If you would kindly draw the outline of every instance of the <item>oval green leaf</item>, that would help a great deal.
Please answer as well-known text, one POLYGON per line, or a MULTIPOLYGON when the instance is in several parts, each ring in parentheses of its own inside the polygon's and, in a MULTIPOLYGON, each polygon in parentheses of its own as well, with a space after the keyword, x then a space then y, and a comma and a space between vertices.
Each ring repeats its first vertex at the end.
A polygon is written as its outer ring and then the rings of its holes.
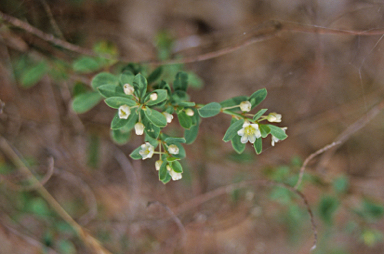
POLYGON ((110 73, 106 72, 102 72, 93 77, 93 78, 91 82, 91 85, 95 91, 99 87, 105 85, 112 85, 117 86, 118 84, 118 78, 114 75, 110 73))
POLYGON ((241 129, 244 122, 244 119, 240 119, 232 123, 228 129, 227 130, 223 138, 223 141, 227 142, 231 140, 235 135, 237 135, 238 130, 240 130, 241 129))
POLYGON ((212 117, 220 113, 221 109, 221 105, 220 104, 216 102, 213 102, 206 105, 199 109, 198 110, 199 113, 201 117, 205 118, 210 117, 212 117))
POLYGON ((135 101, 127 98, 121 97, 110 97, 104 100, 107 105, 112 108, 118 109, 119 107, 123 105, 127 105, 130 107, 136 106, 137 104, 135 101))
POLYGON ((89 93, 84 93, 77 96, 73 99, 72 104, 72 109, 77 113, 84 113, 88 111, 100 102, 102 99, 101 95, 97 92, 87 92, 89 93))
POLYGON ((158 127, 160 127, 161 128, 166 126, 167 124, 167 122, 165 116, 159 112, 155 110, 153 110, 147 107, 144 111, 145 116, 149 119, 148 120, 158 127))

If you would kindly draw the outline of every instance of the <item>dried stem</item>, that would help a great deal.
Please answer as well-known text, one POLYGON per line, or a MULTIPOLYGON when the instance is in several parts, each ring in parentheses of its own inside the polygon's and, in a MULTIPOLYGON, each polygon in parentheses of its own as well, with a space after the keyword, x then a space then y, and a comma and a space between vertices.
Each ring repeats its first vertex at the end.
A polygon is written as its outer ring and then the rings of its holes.
POLYGON ((196 207, 216 197, 229 193, 233 190, 255 185, 270 186, 277 186, 286 188, 295 193, 301 198, 303 202, 310 217, 314 239, 313 248, 312 246, 311 250, 315 249, 317 242, 317 229, 316 224, 314 220, 314 216, 307 199, 303 193, 296 189, 290 186, 283 183, 280 183, 267 180, 250 180, 252 181, 247 181, 236 183, 221 187, 196 197, 187 202, 184 203, 175 209, 175 215, 179 215, 196 207))
POLYGON ((85 243, 89 247, 96 253, 101 254, 110 254, 110 252, 100 245, 100 243, 81 227, 62 207, 54 198, 44 187, 32 173, 29 168, 25 165, 6 140, 6 139, 0 136, 0 147, 3 151, 12 161, 19 170, 28 177, 29 183, 34 186, 37 186, 36 190, 47 202, 55 211, 59 216, 69 224, 85 243))
MULTIPOLYGON (((332 148, 339 146, 351 137, 354 133, 358 131, 362 128, 376 116, 384 107, 384 101, 383 101, 374 107, 367 113, 350 126, 336 138, 334 142, 322 148, 308 156, 305 160, 300 170, 299 177, 297 182, 294 188, 297 189, 300 185, 307 165, 313 158, 322 153, 332 148)), ((326 154, 322 159, 320 165, 324 166, 328 163, 330 159, 334 152, 326 154)))
MULTIPOLYGON (((149 60, 147 61, 141 61, 141 63, 159 65, 189 63, 202 61, 214 58, 227 54, 244 47, 259 42, 264 41, 277 36, 282 32, 295 32, 315 34, 353 35, 367 36, 382 35, 384 34, 384 29, 375 29, 362 31, 334 29, 311 25, 305 25, 297 23, 284 21, 272 20, 262 24, 260 27, 254 30, 249 38, 241 42, 216 51, 211 52, 199 55, 176 60, 158 61, 149 60)), ((70 51, 85 55, 96 56, 97 54, 91 50, 75 45, 54 37, 53 35, 45 33, 27 23, 0 11, 0 19, 14 26, 22 29, 48 42, 66 49, 70 51)), ((120 56, 119 61, 128 62, 132 60, 120 56)), ((112 55, 105 54, 101 56, 110 59, 115 59, 112 55)))

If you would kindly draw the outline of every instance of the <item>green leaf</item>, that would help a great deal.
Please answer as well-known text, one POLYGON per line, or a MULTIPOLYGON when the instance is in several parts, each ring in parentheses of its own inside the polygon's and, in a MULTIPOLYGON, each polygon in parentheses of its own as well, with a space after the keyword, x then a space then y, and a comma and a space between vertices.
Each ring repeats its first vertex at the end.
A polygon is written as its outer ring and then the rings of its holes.
POLYGON ((190 116, 186 115, 187 114, 183 111, 181 111, 181 112, 177 114, 180 125, 185 129, 190 129, 192 125, 192 118, 190 116))
POLYGON ((320 218, 326 223, 330 225, 332 224, 333 216, 336 211, 338 208, 340 203, 335 197, 326 195, 328 196, 323 196, 320 201, 318 209, 320 218))
POLYGON ((185 138, 173 137, 168 137, 164 139, 164 142, 168 144, 181 143, 186 143, 186 139, 185 138))
POLYGON ((250 101, 252 105, 252 109, 257 106, 266 98, 267 94, 267 90, 264 88, 255 92, 250 96, 248 100, 250 101))
POLYGON ((241 154, 245 149, 246 145, 245 143, 241 143, 241 137, 239 135, 235 135, 231 140, 231 143, 234 150, 239 154, 241 154))
POLYGON ((131 158, 135 160, 139 160, 143 158, 142 157, 139 152, 141 150, 141 146, 140 146, 134 150, 130 155, 131 158))
POLYGON ((179 149, 179 153, 172 156, 180 159, 182 159, 186 157, 186 153, 184 147, 179 143, 174 143, 174 145, 176 145, 179 149))
POLYGON ((221 105, 219 103, 215 102, 211 102, 202 107, 203 108, 198 109, 198 111, 201 117, 205 118, 210 117, 212 117, 220 113, 221 109, 221 105))
POLYGON ((59 240, 57 244, 58 246, 58 250, 60 253, 67 254, 76 254, 77 252, 75 245, 70 241, 68 240, 63 239, 59 240))
POLYGON ((119 145, 123 145, 127 143, 129 141, 131 134, 131 132, 129 131, 122 131, 122 129, 117 129, 119 130, 111 130, 111 135, 112 139, 115 143, 119 145))
POLYGON ((48 69, 48 65, 44 62, 40 62, 40 63, 34 66, 29 68, 24 72, 23 73, 21 79, 21 85, 26 88, 32 87, 33 86, 37 84, 43 77, 47 72, 49 68, 48 69))
POLYGON ((110 97, 104 100, 107 105, 112 108, 118 109, 119 107, 123 105, 127 105, 130 107, 136 106, 137 105, 136 101, 132 100, 128 98, 120 97, 110 97))
POLYGON ((143 123, 145 125, 145 129, 144 130, 147 135, 151 138, 153 139, 157 139, 160 133, 160 128, 156 126, 147 120, 149 122, 147 123, 146 124, 144 120, 143 123))
POLYGON ((162 181, 166 179, 167 175, 169 175, 168 171, 166 167, 168 163, 166 160, 164 161, 163 162, 159 170, 159 180, 162 181))
POLYGON ((154 82, 158 79, 159 79, 161 75, 163 70, 162 66, 161 66, 157 68, 148 76, 147 80, 148 84, 150 84, 154 82))
POLYGON ((347 192, 349 187, 349 179, 345 175, 341 175, 333 180, 333 189, 334 189, 336 193, 342 194, 347 192))
POLYGON ((189 86, 195 88, 202 88, 204 83, 203 80, 194 73, 192 72, 187 72, 188 76, 189 86))
POLYGON ((177 104, 181 106, 183 106, 179 104, 184 103, 186 103, 184 102, 191 103, 187 101, 190 99, 190 98, 188 94, 185 91, 177 90, 172 94, 172 100, 177 104))
POLYGON ((32 200, 31 199, 30 206, 31 212, 32 212, 37 215, 42 217, 46 217, 50 214, 50 210, 46 202, 46 201, 39 197, 37 197, 32 200))
POLYGON ((171 166, 176 173, 183 173, 182 165, 181 165, 179 161, 173 161, 171 165, 171 166))
POLYGON ((80 57, 80 58, 76 60, 73 64, 73 67, 74 71, 82 73, 88 73, 93 72, 97 70, 101 67, 99 63, 93 58, 89 57, 80 57))
POLYGON ((128 123, 128 119, 123 119, 119 118, 119 116, 117 112, 111 122, 111 129, 114 130, 122 128, 124 126, 128 123))
MULTIPOLYGON (((238 97, 234 97, 221 102, 220 101, 220 106, 221 104, 222 108, 235 106, 240 104, 242 102, 247 100, 249 98, 245 96, 236 96, 238 97)), ((240 109, 238 106, 237 108, 227 109, 229 111, 239 111, 240 109)))
POLYGON ((262 138, 266 138, 271 131, 271 130, 267 125, 259 124, 259 128, 261 133, 262 138))
POLYGON ((155 93, 157 93, 157 99, 153 101, 151 100, 146 103, 146 105, 150 106, 159 104, 160 103, 166 100, 168 96, 167 90, 163 89, 157 89, 147 95, 145 100, 148 100, 150 96, 150 94, 155 93))
POLYGON ((366 219, 371 221, 375 221, 381 219, 384 215, 384 206, 381 204, 376 203, 368 199, 364 199, 362 202, 362 209, 357 213, 361 216, 366 219))
POLYGON ((110 73, 106 72, 102 72, 93 77, 93 78, 91 82, 91 87, 92 85, 93 89, 97 91, 97 88, 104 85, 112 85, 117 86, 118 84, 118 78, 114 75, 110 73))
POLYGON ((272 125, 269 124, 267 125, 270 129, 270 133, 277 138, 277 139, 282 140, 286 139, 288 137, 284 130, 283 130, 279 127, 272 125))
POLYGON ((185 91, 187 90, 188 82, 188 74, 184 72, 178 72, 175 77, 175 79, 173 84, 174 90, 180 90, 185 91))
POLYGON ((192 107, 196 105, 195 102, 182 101, 178 103, 178 106, 183 107, 192 107))
POLYGON ((144 97, 146 93, 147 89, 147 81, 143 75, 139 74, 137 74, 134 79, 133 81, 133 85, 135 89, 135 94, 142 100, 144 97))
POLYGON ((118 86, 114 85, 101 85, 103 86, 99 86, 97 89, 101 95, 105 98, 111 97, 115 97, 123 94, 120 93, 118 92, 117 91, 118 86))
MULTIPOLYGON (((157 139, 156 139, 158 135, 157 133, 157 136, 154 138, 149 135, 145 135, 145 141, 150 143, 150 144, 156 148, 157 147, 159 143, 157 139)), ((158 130, 159 128, 153 125, 151 125, 157 128, 158 130)), ((146 134, 148 133, 146 132, 145 132, 146 134)))
POLYGON ((126 123, 119 129, 123 132, 127 132, 131 131, 134 127, 134 126, 138 121, 138 109, 133 109, 131 112, 131 113, 127 119, 126 123))
POLYGON ((260 154, 262 151, 262 138, 257 138, 254 143, 254 148, 256 152, 256 154, 260 154))
POLYGON ((159 112, 155 110, 153 110, 147 107, 145 111, 144 109, 144 113, 145 115, 148 119, 150 121, 155 125, 161 128, 166 126, 167 124, 167 122, 165 116, 159 112))
POLYGON ((173 162, 179 160, 180 160, 180 158, 172 157, 168 157, 165 159, 169 162, 173 162))
POLYGON ((262 109, 260 110, 254 115, 253 120, 255 120, 255 121, 259 119, 268 109, 262 109))
POLYGON ((199 124, 197 124, 192 126, 191 125, 190 129, 185 129, 184 135, 185 141, 186 139, 186 144, 192 144, 196 139, 198 134, 199 128, 199 124))
POLYGON ((240 130, 241 129, 244 122, 244 119, 240 119, 232 123, 231 124, 227 130, 223 138, 223 141, 227 142, 231 140, 235 135, 237 135, 238 130, 240 130))
POLYGON ((135 78, 135 76, 130 72, 125 72, 123 73, 119 76, 119 80, 121 85, 129 84, 133 86, 133 82, 135 78))
POLYGON ((72 109, 77 113, 85 113, 99 103, 102 99, 101 95, 97 92, 87 92, 89 93, 84 93, 77 96, 73 99, 72 104, 72 109))

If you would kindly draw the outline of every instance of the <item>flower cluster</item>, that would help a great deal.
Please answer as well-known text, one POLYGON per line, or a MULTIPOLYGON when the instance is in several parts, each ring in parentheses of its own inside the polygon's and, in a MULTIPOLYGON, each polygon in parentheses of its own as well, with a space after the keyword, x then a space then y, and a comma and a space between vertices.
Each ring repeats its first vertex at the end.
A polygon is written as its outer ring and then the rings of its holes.
POLYGON ((179 161, 185 157, 185 151, 182 144, 192 144, 197 137, 201 120, 222 113, 232 116, 232 121, 223 138, 225 142, 231 141, 234 150, 239 153, 244 151, 246 143, 250 142, 254 147, 257 154, 262 153, 262 139, 271 134, 271 145, 274 146, 278 142, 287 138, 286 127, 278 127, 270 123, 278 123, 282 122, 282 115, 275 113, 264 114, 268 109, 262 109, 253 115, 251 111, 263 101, 267 94, 266 89, 261 89, 255 92, 250 96, 238 96, 219 103, 213 102, 203 105, 190 101, 187 93, 188 81, 188 74, 181 72, 177 73, 172 86, 163 80, 157 83, 155 81, 159 76, 159 68, 148 76, 148 80, 136 70, 131 68, 117 77, 109 73, 100 73, 93 78, 91 86, 96 88, 105 99, 107 105, 118 110, 111 123, 112 136, 117 143, 126 143, 130 137, 130 132, 134 131, 136 135, 144 137, 144 143, 130 154, 131 158, 144 160, 152 158, 155 154, 159 156, 158 160, 153 164, 158 172, 160 181, 166 183, 172 180, 176 181, 182 178, 183 168, 179 161), (166 134, 165 127, 173 121, 176 116, 179 124, 184 130, 184 135, 180 137, 173 137, 166 134))

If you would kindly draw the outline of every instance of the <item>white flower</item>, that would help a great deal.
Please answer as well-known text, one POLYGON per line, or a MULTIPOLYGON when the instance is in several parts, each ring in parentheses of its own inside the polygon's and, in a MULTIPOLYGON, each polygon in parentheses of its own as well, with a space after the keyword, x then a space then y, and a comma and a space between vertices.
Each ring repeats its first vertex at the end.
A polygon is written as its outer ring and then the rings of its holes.
POLYGON ((271 113, 267 116, 267 120, 270 122, 281 122, 282 115, 280 114, 275 113, 271 113))
POLYGON ((180 180, 182 178, 182 174, 180 173, 175 172, 168 164, 167 167, 166 167, 169 172, 169 174, 170 174, 173 181, 180 180))
POLYGON ((248 101, 244 101, 242 102, 241 102, 239 106, 240 106, 241 111, 245 112, 249 112, 250 111, 252 106, 250 102, 248 101))
POLYGON ((145 128, 143 124, 140 122, 139 122, 135 124, 135 127, 134 125, 136 135, 143 135, 144 131, 144 127, 145 128))
POLYGON ((163 162, 162 160, 157 160, 155 163, 155 167, 157 171, 159 171, 161 166, 163 162))
POLYGON ((131 112, 130 113, 130 109, 128 105, 123 105, 121 106, 120 106, 118 110, 118 114, 120 119, 127 119, 129 116, 131 112))
POLYGON ((150 100, 154 101, 157 100, 158 97, 157 93, 152 93, 150 96, 150 100))
POLYGON ((194 114, 194 111, 191 109, 189 108, 185 111, 186 115, 191 116, 195 115, 194 114))
MULTIPOLYGON (((272 139, 271 144, 272 146, 276 145, 274 144, 280 141, 279 139, 272 135, 272 139)), ((284 132, 285 133, 287 129, 287 127, 282 127, 284 128, 281 128, 284 132)))
POLYGON ((179 149, 176 145, 172 144, 173 145, 169 145, 168 148, 168 152, 171 154, 177 154, 179 153, 179 149))
POLYGON ((166 112, 162 112, 162 113, 166 118, 167 123, 171 123, 173 119, 173 115, 166 112))
POLYGON ((133 95, 134 91, 134 87, 131 85, 127 83, 128 84, 125 84, 123 85, 124 93, 128 95, 133 95))
POLYGON ((251 124, 250 122, 246 121, 245 121, 242 128, 237 133, 240 137, 241 135, 241 143, 247 143, 248 140, 250 143, 254 143, 256 139, 261 137, 261 132, 260 132, 258 124, 251 124))
POLYGON ((153 156, 154 152, 154 146, 152 146, 149 142, 145 142, 147 143, 141 145, 141 151, 140 149, 139 153, 142 157, 143 160, 149 158, 151 158, 153 156))

